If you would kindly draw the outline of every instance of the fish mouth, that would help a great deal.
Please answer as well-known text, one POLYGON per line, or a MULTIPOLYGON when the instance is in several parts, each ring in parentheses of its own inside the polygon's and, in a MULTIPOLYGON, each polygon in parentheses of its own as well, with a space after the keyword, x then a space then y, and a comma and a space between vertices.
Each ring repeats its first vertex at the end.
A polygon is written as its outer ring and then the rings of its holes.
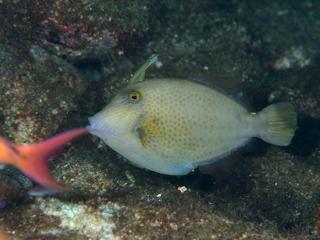
POLYGON ((91 134, 97 136, 100 138, 105 139, 108 134, 107 133, 106 128, 101 127, 92 125, 88 125, 84 128, 91 134))
POLYGON ((94 135, 96 135, 100 137, 101 132, 105 131, 106 127, 103 121, 100 116, 95 115, 93 116, 88 118, 89 124, 85 128, 88 132, 94 135))
POLYGON ((95 134, 103 130, 102 128, 98 128, 90 125, 87 125, 85 128, 88 132, 94 135, 97 135, 95 134))
POLYGON ((112 128, 109 128, 105 126, 101 126, 89 125, 84 128, 89 132, 89 133, 96 136, 100 138, 106 142, 111 139, 113 139, 117 138, 117 134, 115 132, 112 128))
POLYGON ((110 121, 106 121, 107 117, 105 113, 104 115, 104 112, 100 112, 88 118, 88 122, 89 122, 88 126, 85 127, 88 132, 101 138, 104 140, 115 134, 115 131, 113 127, 111 126, 110 125, 110 121))

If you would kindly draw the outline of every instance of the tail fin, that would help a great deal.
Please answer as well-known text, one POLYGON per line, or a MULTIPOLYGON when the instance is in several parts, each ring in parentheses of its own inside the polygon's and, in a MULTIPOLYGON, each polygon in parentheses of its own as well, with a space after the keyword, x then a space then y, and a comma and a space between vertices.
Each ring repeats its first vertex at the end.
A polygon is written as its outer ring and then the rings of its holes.
POLYGON ((41 185, 51 189, 62 190, 66 190, 65 186, 57 182, 50 172, 48 165, 48 157, 64 145, 76 137, 80 136, 87 133, 87 130, 83 128, 71 130, 58 135, 41 142, 35 144, 25 145, 15 145, 16 153, 15 160, 11 163, 18 168, 29 177, 41 185))
POLYGON ((66 186, 63 185, 58 182, 57 181, 50 172, 50 170, 48 164, 47 159, 38 157, 29 157, 26 159, 22 159, 15 164, 15 166, 19 169, 26 175, 39 184, 46 187, 51 189, 62 190, 67 190, 66 186))
POLYGON ((280 146, 286 146, 290 144, 295 132, 297 128, 297 114, 295 110, 293 105, 289 103, 280 103, 274 104, 269 106, 265 108, 260 112, 258 113, 257 117, 263 122, 262 129, 259 130, 260 134, 259 135, 260 138, 269 143, 280 146))

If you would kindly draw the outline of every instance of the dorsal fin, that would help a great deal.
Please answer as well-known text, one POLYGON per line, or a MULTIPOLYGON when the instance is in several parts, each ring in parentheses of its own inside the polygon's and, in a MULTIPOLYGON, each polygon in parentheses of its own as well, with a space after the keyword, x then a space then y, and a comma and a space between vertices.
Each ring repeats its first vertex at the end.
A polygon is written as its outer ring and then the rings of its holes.
POLYGON ((145 75, 146 70, 158 60, 158 55, 154 54, 137 70, 131 79, 130 78, 129 84, 132 84, 144 81, 145 75))

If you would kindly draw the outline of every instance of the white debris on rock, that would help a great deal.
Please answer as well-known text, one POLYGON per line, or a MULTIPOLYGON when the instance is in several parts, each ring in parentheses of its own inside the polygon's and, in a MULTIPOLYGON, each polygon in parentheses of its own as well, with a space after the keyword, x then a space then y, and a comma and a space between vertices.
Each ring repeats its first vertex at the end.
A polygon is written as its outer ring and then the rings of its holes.
POLYGON ((114 236, 112 230, 115 226, 111 219, 114 215, 117 212, 122 208, 117 204, 110 202, 97 207, 98 208, 93 208, 84 204, 80 204, 64 202, 56 199, 51 199, 47 200, 43 199, 38 199, 36 204, 38 207, 45 215, 57 217, 60 219, 60 227, 66 229, 77 232, 81 235, 83 235, 91 239, 113 240, 117 240, 119 237, 114 236))
POLYGON ((289 49, 291 50, 285 52, 283 56, 277 59, 274 64, 274 69, 279 70, 284 70, 295 67, 302 68, 303 68, 309 65, 311 61, 306 55, 306 53, 303 47, 293 47, 289 49))
POLYGON ((182 187, 178 187, 178 190, 182 193, 186 192, 188 189, 184 186, 180 186, 182 187))

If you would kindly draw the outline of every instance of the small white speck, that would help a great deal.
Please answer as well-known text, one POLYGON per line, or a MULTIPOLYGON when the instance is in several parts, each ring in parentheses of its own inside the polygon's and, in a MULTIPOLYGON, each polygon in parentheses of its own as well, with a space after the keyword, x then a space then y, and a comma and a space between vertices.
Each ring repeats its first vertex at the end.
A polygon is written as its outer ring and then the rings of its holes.
POLYGON ((156 61, 155 65, 157 68, 161 68, 163 65, 164 64, 160 61, 156 61))
POLYGON ((58 110, 57 109, 53 109, 52 112, 53 115, 57 115, 58 114, 58 110))
POLYGON ((178 190, 182 193, 186 192, 188 189, 184 186, 180 186, 182 187, 178 187, 178 190))
POLYGON ((163 195, 160 193, 161 194, 157 194, 156 197, 159 198, 163 195))
POLYGON ((208 66, 204 66, 203 69, 207 71, 208 69, 209 71, 209 67, 208 66))

